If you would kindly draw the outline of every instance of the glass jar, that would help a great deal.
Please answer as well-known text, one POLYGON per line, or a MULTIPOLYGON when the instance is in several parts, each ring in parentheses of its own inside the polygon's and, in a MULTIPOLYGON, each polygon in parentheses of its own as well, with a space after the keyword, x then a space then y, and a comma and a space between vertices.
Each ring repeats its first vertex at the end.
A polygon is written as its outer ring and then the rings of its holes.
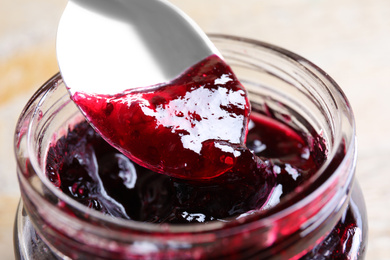
POLYGON ((211 35, 210 37, 249 93, 252 109, 272 117, 303 133, 308 142, 313 142, 314 134, 320 134, 327 145, 327 159, 318 172, 302 185, 298 191, 290 194, 274 207, 228 222, 216 222, 181 225, 144 223, 105 216, 78 203, 55 188, 45 175, 45 158, 49 145, 63 135, 75 124, 85 119, 70 99, 60 75, 56 75, 43 85, 30 100, 23 111, 18 122, 15 135, 15 147, 19 181, 22 198, 17 213, 15 224, 15 254, 18 259, 210 259, 218 258, 259 259, 364 259, 367 237, 367 220, 364 202, 360 188, 354 179, 357 157, 354 120, 350 105, 340 88, 326 73, 307 60, 293 53, 272 45, 257 41, 224 35, 211 35))

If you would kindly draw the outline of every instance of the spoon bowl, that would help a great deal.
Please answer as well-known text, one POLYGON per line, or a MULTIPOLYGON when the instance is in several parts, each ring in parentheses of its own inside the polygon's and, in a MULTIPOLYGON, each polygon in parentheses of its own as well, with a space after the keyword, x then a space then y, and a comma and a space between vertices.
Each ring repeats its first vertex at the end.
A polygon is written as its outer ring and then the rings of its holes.
POLYGON ((80 92, 92 94, 117 94, 129 89, 150 86, 170 81, 178 76, 194 64, 213 54, 221 56, 217 50, 202 30, 184 13, 173 5, 164 0, 69 0, 60 21, 57 34, 57 57, 60 70, 65 83, 71 95, 80 92))

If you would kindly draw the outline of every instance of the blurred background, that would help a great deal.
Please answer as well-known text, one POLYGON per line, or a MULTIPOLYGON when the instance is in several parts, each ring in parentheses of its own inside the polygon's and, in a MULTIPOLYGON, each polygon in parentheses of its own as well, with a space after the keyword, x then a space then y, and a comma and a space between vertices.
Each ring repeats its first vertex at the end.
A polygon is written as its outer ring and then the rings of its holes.
MULTIPOLYGON (((366 199, 369 221, 369 244, 366 259, 390 259, 390 72, 390 0, 384 0, 260 0, 196 0, 171 0, 187 13, 208 33, 221 33, 247 37, 268 42, 293 51, 312 61, 332 76, 345 92, 351 103, 356 119, 358 142, 358 158, 357 175, 366 199)), ((13 259, 12 227, 19 194, 13 151, 13 133, 18 116, 28 100, 38 87, 58 71, 55 53, 55 38, 58 21, 66 4, 66 0, 0 0, 0 246, 0 259, 6 260, 13 259)))

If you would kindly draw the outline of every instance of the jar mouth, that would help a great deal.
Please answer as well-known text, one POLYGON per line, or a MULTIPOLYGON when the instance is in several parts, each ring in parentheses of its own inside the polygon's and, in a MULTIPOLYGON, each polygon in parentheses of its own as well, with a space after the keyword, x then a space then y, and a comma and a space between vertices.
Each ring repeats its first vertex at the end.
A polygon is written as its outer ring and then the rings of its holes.
MULTIPOLYGON (((212 41, 219 40, 237 42, 245 45, 249 48, 262 48, 268 50, 271 55, 277 55, 283 57, 286 61, 291 61, 314 80, 326 86, 329 95, 338 109, 342 109, 343 116, 348 120, 349 125, 345 126, 343 120, 335 123, 330 120, 331 128, 336 132, 332 138, 333 145, 329 148, 326 161, 312 177, 300 186, 300 190, 287 195, 280 203, 272 207, 238 219, 233 219, 228 222, 218 222, 182 224, 166 224, 144 223, 137 221, 118 218, 113 218, 97 211, 90 209, 74 200, 55 187, 45 175, 38 162, 31 160, 31 163, 35 171, 46 188, 62 201, 69 205, 74 209, 82 213, 86 213, 88 219, 93 219, 92 223, 103 222, 116 227, 132 230, 165 234, 168 233, 182 233, 186 232, 197 233, 202 233, 224 229, 231 226, 231 232, 235 232, 234 229, 238 223, 242 227, 243 225, 268 226, 271 219, 280 219, 305 206, 316 197, 327 191, 339 178, 348 178, 352 179, 353 176, 340 177, 343 173, 344 166, 347 162, 347 158, 353 158, 354 164, 356 160, 355 137, 355 127, 354 118, 348 102, 343 92, 330 76, 308 60, 294 53, 279 47, 260 41, 239 37, 217 34, 213 34, 209 37, 212 41), (341 161, 334 162, 333 158, 335 158, 340 149, 343 149, 344 155, 341 161), (349 127, 348 132, 348 142, 345 141, 346 137, 342 130, 349 127), (303 198, 302 194, 307 194, 303 198)), ((54 85, 57 85, 62 82, 61 75, 58 73, 43 86, 32 99, 36 98, 41 93, 45 93, 35 106, 38 107, 44 102, 46 95, 54 85)), ((28 143, 32 142, 31 122, 28 129, 28 143)), ((38 111, 34 111, 33 117, 37 118, 40 116, 38 111)), ((20 178, 20 182, 26 182, 22 174, 20 178)), ((27 152, 34 153, 33 149, 29 147, 27 152)))

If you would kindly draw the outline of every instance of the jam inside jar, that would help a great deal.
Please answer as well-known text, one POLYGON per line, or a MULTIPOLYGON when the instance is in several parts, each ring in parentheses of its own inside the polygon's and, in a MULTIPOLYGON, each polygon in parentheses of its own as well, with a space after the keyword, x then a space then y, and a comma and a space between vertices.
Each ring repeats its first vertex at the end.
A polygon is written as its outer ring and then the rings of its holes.
MULTIPOLYGON (((60 76, 56 75, 41 87, 26 106, 19 119, 15 136, 15 146, 19 180, 22 197, 15 221, 15 254, 18 259, 238 259, 364 259, 367 236, 367 221, 363 197, 354 177, 356 162, 355 126, 352 111, 343 93, 334 81, 316 66, 296 54, 262 42, 222 35, 212 35, 211 38, 248 92, 252 110, 252 124, 247 139, 247 147, 260 153, 264 145, 272 146, 276 141, 262 139, 258 136, 265 124, 271 133, 263 136, 273 136, 275 129, 284 130, 287 140, 298 140, 306 145, 300 155, 306 158, 311 157, 310 163, 315 169, 300 183, 278 201, 257 210, 253 206, 243 207, 252 197, 242 197, 243 203, 236 202, 247 211, 221 217, 211 214, 205 219, 195 211, 189 213, 194 196, 188 199, 189 206, 174 218, 168 213, 164 219, 159 218, 166 213, 167 203, 171 203, 169 186, 200 192, 187 183, 173 181, 166 176, 145 172, 142 177, 147 184, 155 182, 155 186, 148 185, 146 203, 154 203, 154 211, 138 213, 130 217, 117 200, 102 204, 88 196, 96 187, 88 186, 78 174, 67 186, 63 186, 65 181, 48 169, 48 161, 63 158, 52 152, 53 147, 66 153, 72 152, 58 147, 74 139, 80 147, 83 138, 82 130, 96 136, 70 98, 60 76), (272 130, 271 123, 277 127, 272 130)), ((279 149, 273 147, 265 157, 276 157, 273 168, 277 173, 284 142, 279 141, 279 149)), ((119 153, 108 153, 110 147, 98 144, 106 154, 106 162, 123 161, 119 153)), ((197 200, 203 202, 205 197, 209 197, 208 205, 217 200, 218 193, 206 193, 197 200)), ((238 185, 231 190, 240 194, 249 193, 249 189, 242 188, 238 185)), ((124 184, 135 185, 131 178, 118 174, 124 184)), ((136 166, 118 162, 120 172, 136 166)), ((114 181, 110 193, 121 192, 114 181)), ((107 180, 95 180, 95 185, 107 185, 107 180)), ((141 203, 136 201, 128 207, 142 208, 141 203)), ((87 140, 101 142, 98 136, 87 140)), ((289 177, 294 178, 295 171, 291 170, 289 177)), ((83 147, 85 153, 91 148, 83 147)), ((296 163, 297 158, 288 158, 296 163)), ((222 199, 218 206, 226 202, 222 199)))

